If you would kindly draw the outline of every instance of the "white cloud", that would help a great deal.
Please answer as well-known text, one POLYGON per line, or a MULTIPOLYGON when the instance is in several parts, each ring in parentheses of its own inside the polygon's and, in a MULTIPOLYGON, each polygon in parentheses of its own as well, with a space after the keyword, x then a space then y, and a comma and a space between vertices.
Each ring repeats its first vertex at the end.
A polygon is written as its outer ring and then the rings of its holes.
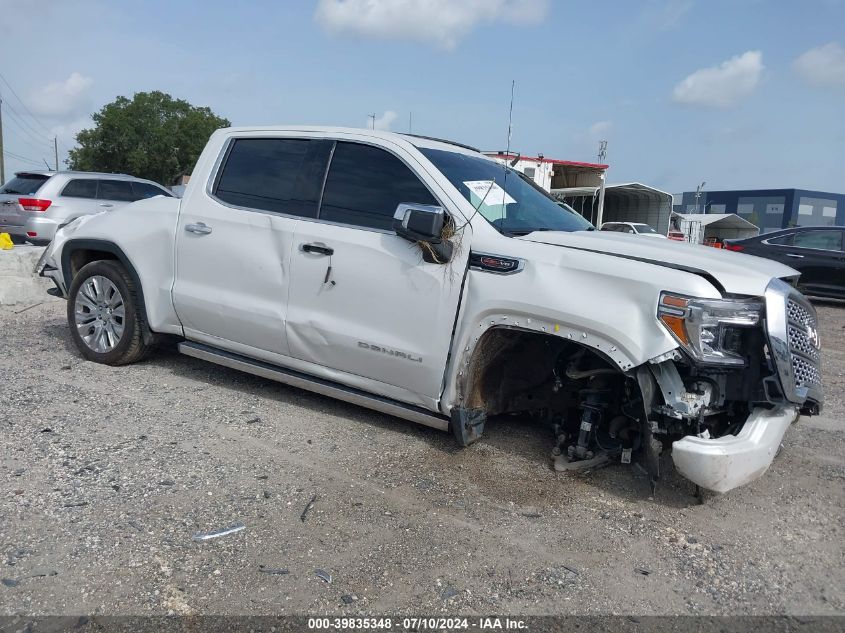
POLYGON ((668 31, 679 27, 686 15, 691 11, 695 4, 694 0, 652 0, 646 6, 643 12, 643 19, 645 23, 660 30, 668 31))
POLYGON ((27 101, 28 106, 34 114, 57 119, 64 119, 85 113, 89 110, 90 102, 89 89, 93 84, 93 80, 74 71, 66 80, 47 84, 34 92, 27 101))
POLYGON ((368 118, 367 127, 373 126, 372 127, 377 130, 388 131, 397 117, 397 113, 391 110, 387 110, 383 114, 372 119, 372 117, 368 118))
POLYGON ((548 12, 549 0, 319 0, 315 13, 315 20, 327 31, 333 33, 351 33, 361 36, 385 39, 411 39, 431 43, 447 50, 454 49, 459 40, 479 24, 485 22, 501 22, 520 25, 535 24, 543 20, 548 12))
POLYGON ((837 42, 830 43, 808 50, 798 57, 793 63, 793 69, 809 83, 818 86, 826 86, 845 85, 845 49, 837 42))
POLYGON ((735 56, 719 65, 695 71, 674 87, 673 98, 676 102, 689 105, 722 108, 730 107, 751 94, 759 84, 764 69, 761 51, 747 51, 741 55, 735 56))
POLYGON ((600 137, 606 135, 611 130, 612 126, 612 121, 606 120, 602 121, 599 121, 593 124, 589 128, 589 132, 590 136, 595 137, 600 137))

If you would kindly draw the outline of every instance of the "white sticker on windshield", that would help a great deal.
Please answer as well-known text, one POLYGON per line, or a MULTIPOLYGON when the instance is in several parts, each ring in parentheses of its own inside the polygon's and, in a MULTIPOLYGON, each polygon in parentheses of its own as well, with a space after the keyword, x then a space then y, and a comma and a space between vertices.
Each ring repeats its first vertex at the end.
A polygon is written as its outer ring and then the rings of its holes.
POLYGON ((483 200, 485 206, 495 206, 511 204, 517 202, 511 196, 494 181, 490 180, 482 180, 478 181, 465 181, 462 183, 466 186, 477 196, 479 200, 483 200))

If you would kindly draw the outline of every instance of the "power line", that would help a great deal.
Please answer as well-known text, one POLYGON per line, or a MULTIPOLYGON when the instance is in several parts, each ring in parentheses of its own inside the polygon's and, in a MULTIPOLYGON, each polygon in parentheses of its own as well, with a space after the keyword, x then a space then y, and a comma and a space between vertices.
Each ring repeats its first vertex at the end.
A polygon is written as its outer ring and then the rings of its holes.
POLYGON ((27 134, 33 138, 50 145, 49 137, 44 137, 31 125, 6 101, 5 105, 8 110, 13 121, 23 130, 27 132, 27 134))
POLYGON ((10 117, 7 121, 14 123, 16 127, 7 127, 6 131, 14 131, 18 136, 21 142, 27 145, 38 147, 39 150, 43 150, 53 144, 41 139, 36 138, 24 128, 20 127, 19 123, 10 117))
POLYGON ((31 159, 6 150, 4 150, 3 153, 6 156, 24 162, 40 166, 42 161, 31 159))
POLYGON ((50 132, 49 128, 42 123, 29 109, 18 95, 14 89, 5 78, 1 73, 0 78, 3 82, 9 89, 23 108, 35 122, 36 122, 41 126, 43 130, 49 134, 50 132))

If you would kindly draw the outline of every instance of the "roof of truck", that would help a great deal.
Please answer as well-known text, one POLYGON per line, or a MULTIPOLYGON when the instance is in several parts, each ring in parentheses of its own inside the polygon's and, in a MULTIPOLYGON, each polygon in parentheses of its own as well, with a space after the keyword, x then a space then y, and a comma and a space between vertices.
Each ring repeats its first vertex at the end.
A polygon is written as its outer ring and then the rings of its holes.
POLYGON ((462 143, 450 140, 421 135, 400 133, 366 128, 354 128, 323 126, 301 126, 272 125, 268 126, 244 126, 225 128, 219 130, 228 134, 248 132, 311 132, 351 134, 364 137, 377 138, 390 141, 410 143, 415 146, 436 149, 445 149, 455 151, 469 151, 475 153, 481 153, 478 149, 462 143))

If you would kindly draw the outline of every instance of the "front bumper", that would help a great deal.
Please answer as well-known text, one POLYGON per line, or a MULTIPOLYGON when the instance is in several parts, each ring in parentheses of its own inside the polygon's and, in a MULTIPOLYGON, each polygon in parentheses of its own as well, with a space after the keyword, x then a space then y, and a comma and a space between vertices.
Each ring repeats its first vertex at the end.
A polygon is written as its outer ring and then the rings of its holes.
POLYGON ((798 417, 798 407, 789 405, 771 409, 755 408, 738 434, 708 440, 697 436, 687 436, 673 443, 672 456, 676 469, 686 478, 703 488, 722 493, 751 482, 758 478, 768 469, 776 454, 786 430, 798 417))
POLYGON ((48 294, 52 294, 66 299, 68 294, 65 285, 64 278, 61 272, 55 265, 54 259, 52 255, 52 247, 48 246, 44 250, 41 256, 35 266, 33 272, 38 276, 51 279, 54 283, 56 287, 56 291, 48 291, 48 294))

